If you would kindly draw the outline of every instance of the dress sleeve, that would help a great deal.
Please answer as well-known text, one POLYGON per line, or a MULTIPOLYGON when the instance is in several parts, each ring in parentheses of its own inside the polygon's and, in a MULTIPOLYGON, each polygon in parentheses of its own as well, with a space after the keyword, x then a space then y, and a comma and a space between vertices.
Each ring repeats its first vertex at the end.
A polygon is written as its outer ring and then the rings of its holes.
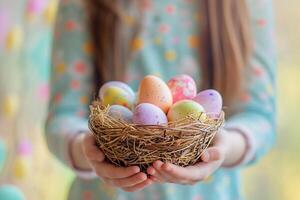
POLYGON ((274 50, 274 32, 273 25, 272 0, 248 0, 249 5, 254 44, 254 52, 246 71, 245 70, 246 83, 243 87, 243 92, 238 101, 233 106, 234 110, 240 110, 227 120, 225 127, 228 129, 232 129, 238 131, 244 135, 247 140, 248 149, 242 163, 247 165, 257 160, 265 154, 270 148, 274 142, 276 129, 276 62, 274 50))
MULTIPOLYGON (((92 47, 88 37, 83 6, 80 0, 69 0, 67 1, 61 1, 55 26, 51 68, 51 93, 48 116, 46 123, 46 141, 51 152, 61 161, 70 167, 73 167, 69 154, 69 145, 76 134, 82 133, 88 131, 87 118, 89 112, 88 108, 93 92, 93 72, 91 60, 92 47)), ((84 177, 84 173, 80 173, 84 177)))

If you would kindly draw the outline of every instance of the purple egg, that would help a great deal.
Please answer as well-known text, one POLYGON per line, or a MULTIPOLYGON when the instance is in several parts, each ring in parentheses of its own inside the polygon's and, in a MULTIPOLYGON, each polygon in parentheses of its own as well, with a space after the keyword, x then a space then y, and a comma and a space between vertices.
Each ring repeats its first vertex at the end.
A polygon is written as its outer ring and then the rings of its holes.
POLYGON ((209 90, 205 90, 197 94, 195 98, 192 99, 201 105, 202 105, 207 114, 211 116, 217 116, 221 113, 222 107, 222 97, 218 91, 211 89, 207 89, 209 90))
POLYGON ((166 125, 168 122, 167 117, 163 111, 158 107, 152 104, 148 103, 140 103, 135 109, 133 113, 133 123, 140 125, 166 125))

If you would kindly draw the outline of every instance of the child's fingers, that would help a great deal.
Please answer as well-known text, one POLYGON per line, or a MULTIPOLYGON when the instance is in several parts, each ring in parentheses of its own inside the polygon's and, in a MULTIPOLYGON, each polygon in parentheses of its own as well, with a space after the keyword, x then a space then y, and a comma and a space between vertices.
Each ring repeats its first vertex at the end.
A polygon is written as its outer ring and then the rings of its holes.
POLYGON ((112 186, 113 185, 117 187, 131 187, 138 184, 143 182, 147 179, 147 175, 144 173, 141 172, 139 173, 127 178, 117 179, 111 179, 112 186))
POLYGON ((169 163, 165 163, 162 167, 162 172, 172 178, 169 179, 173 182, 175 182, 183 184, 193 184, 201 180, 202 180, 205 175, 206 171, 202 169, 199 168, 199 166, 195 165, 194 166, 182 167, 169 163))
POLYGON ((165 178, 152 166, 151 166, 147 169, 147 173, 152 176, 150 177, 153 181, 158 182, 164 182, 165 180, 165 178))
POLYGON ((100 162, 104 161, 105 157, 103 153, 95 144, 95 140, 94 136, 90 134, 87 134, 83 136, 83 151, 85 155, 85 156, 89 159, 87 160, 100 162))
POLYGON ((135 174, 140 172, 140 168, 138 166, 124 167, 118 167, 112 164, 105 162, 93 162, 93 166, 97 175, 101 177, 109 178, 111 179, 115 179, 126 178, 131 176, 135 174))
POLYGON ((160 181, 167 182, 174 182, 173 179, 175 177, 170 176, 170 174, 166 173, 165 172, 162 167, 163 167, 164 163, 161 161, 155 161, 153 164, 153 166, 155 170, 155 174, 154 176, 158 178, 160 181))
POLYGON ((222 159, 223 155, 221 148, 215 147, 211 147, 209 148, 203 153, 201 157, 202 161, 207 162, 211 162, 216 161, 222 159))
POLYGON ((131 187, 127 187, 121 188, 124 190, 128 192, 135 192, 141 190, 150 185, 153 183, 152 180, 148 179, 144 181, 143 182, 131 187))

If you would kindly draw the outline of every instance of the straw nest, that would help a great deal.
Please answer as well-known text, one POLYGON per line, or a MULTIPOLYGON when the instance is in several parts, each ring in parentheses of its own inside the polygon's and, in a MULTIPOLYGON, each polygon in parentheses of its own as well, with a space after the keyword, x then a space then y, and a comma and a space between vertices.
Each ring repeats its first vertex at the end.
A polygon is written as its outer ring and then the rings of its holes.
POLYGON ((223 111, 218 119, 211 119, 207 117, 205 120, 201 120, 193 116, 189 116, 186 118, 169 124, 165 126, 155 125, 137 125, 118 120, 108 115, 109 106, 102 106, 100 101, 94 101, 90 107, 89 126, 96 139, 98 147, 104 152, 107 160, 116 165, 125 167, 135 165, 141 166, 142 171, 145 171, 154 161, 159 160, 172 163, 183 167, 195 164, 199 159, 202 153, 207 148, 220 127, 224 121, 224 115, 223 111))

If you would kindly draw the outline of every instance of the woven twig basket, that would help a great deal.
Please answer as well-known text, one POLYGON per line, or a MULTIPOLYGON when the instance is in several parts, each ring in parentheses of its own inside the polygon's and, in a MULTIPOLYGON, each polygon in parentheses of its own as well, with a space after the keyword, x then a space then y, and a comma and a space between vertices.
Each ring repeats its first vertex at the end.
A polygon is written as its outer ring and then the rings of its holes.
POLYGON ((224 119, 224 115, 223 111, 218 119, 213 119, 199 120, 192 116, 186 118, 164 126, 154 126, 129 124, 123 121, 117 120, 109 115, 108 114, 109 106, 102 106, 100 101, 94 101, 90 106, 89 127, 96 139, 98 147, 104 152, 107 160, 118 166, 128 166, 137 165, 141 167, 142 171, 146 171, 147 167, 151 165, 155 160, 167 161, 183 167, 195 164, 199 159, 203 151, 207 148, 220 127, 223 123, 224 119))

